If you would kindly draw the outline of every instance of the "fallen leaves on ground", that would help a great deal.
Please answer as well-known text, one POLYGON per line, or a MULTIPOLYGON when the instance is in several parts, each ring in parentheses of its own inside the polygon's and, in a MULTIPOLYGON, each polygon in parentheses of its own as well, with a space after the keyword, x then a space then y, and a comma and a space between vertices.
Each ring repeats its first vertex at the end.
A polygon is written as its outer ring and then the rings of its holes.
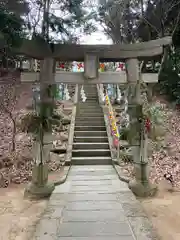
MULTIPOLYGON (((10 183, 14 183, 19 184, 23 182, 31 181, 33 161, 32 148, 33 140, 32 136, 21 132, 18 128, 16 135, 16 151, 11 154, 11 148, 12 132, 13 130, 11 121, 5 113, 1 112, 0 115, 0 187, 7 187, 10 183)), ((18 121, 22 115, 28 113, 26 107, 32 105, 32 86, 28 84, 21 84, 20 89, 22 93, 18 96, 18 100, 16 104, 13 108, 13 114, 18 121)), ((61 132, 57 129, 53 131, 53 135, 55 135, 59 138, 58 147, 66 147, 68 138, 68 134, 69 124, 65 124, 67 125, 61 127, 61 132)), ((55 171, 60 169, 63 164, 65 154, 61 154, 59 158, 55 157, 51 157, 48 163, 50 171, 55 171)), ((64 116, 70 116, 73 104, 72 105, 72 101, 57 101, 57 105, 58 109, 64 112, 64 116)), ((75 89, 75 85, 70 85, 69 88, 70 96, 72 97, 75 89)), ((15 77, 10 75, 8 80, 15 77)))
MULTIPOLYGON (((163 112, 166 117, 165 127, 166 129, 166 134, 164 139, 158 143, 152 142, 152 153, 149 158, 150 168, 150 179, 152 182, 159 183, 164 179, 164 173, 171 173, 174 181, 174 185, 180 187, 180 114, 178 110, 174 110, 165 100, 160 99, 156 99, 156 103, 157 102, 162 105, 163 112)), ((121 167, 123 172, 125 176, 132 178, 134 177, 133 167, 133 163, 121 163, 121 167)))

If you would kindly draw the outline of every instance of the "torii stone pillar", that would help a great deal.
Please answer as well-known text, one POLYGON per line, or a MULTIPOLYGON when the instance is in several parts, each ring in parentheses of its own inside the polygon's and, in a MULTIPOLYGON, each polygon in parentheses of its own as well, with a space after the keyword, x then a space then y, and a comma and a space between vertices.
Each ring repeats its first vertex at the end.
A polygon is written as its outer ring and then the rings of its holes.
POLYGON ((150 183, 149 178, 148 166, 147 151, 147 144, 145 144, 146 141, 144 133, 144 125, 142 107, 141 101, 140 84, 139 73, 139 64, 137 59, 128 59, 126 62, 127 79, 129 86, 129 108, 130 122, 129 141, 132 147, 133 158, 134 166, 135 179, 131 180, 129 183, 129 187, 135 195, 142 197, 153 196, 157 191, 157 186, 150 183))
MULTIPOLYGON (((47 164, 49 156, 50 151, 52 148, 52 143, 51 139, 52 133, 51 131, 47 133, 42 130, 42 141, 37 139, 34 145, 34 150, 33 148, 34 153, 35 163, 32 170, 32 180, 25 190, 25 194, 24 192, 25 197, 39 199, 49 197, 53 191, 55 187, 54 184, 52 184, 48 183, 48 166, 47 164)), ((38 114, 46 118, 50 117, 51 111, 49 105, 52 101, 51 97, 48 92, 48 84, 47 84, 48 81, 52 83, 53 75, 53 59, 48 58, 43 60, 42 59, 39 78, 40 82, 40 105, 39 112, 38 114), (43 83, 44 80, 46 83, 43 83)), ((36 136, 39 137, 40 139, 40 136, 36 136)), ((41 134, 40 132, 39 135, 41 134)))

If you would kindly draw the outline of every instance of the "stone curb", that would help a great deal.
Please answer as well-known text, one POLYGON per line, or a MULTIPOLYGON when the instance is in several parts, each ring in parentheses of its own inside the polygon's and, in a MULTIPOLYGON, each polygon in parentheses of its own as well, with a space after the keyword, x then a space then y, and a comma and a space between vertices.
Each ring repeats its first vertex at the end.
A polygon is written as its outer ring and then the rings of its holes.
POLYGON ((64 174, 62 178, 61 176, 61 179, 54 182, 54 186, 57 186, 64 183, 66 180, 68 176, 71 166, 68 166, 64 167, 68 169, 66 171, 65 169, 65 174, 64 174))
POLYGON ((74 103, 73 109, 72 112, 71 121, 69 130, 68 139, 67 152, 65 158, 65 166, 70 166, 71 164, 72 153, 72 149, 74 134, 75 123, 76 111, 76 107, 78 96, 78 84, 76 84, 75 92, 74 103))
POLYGON ((112 161, 114 161, 116 158, 116 153, 117 155, 116 151, 117 152, 116 148, 114 148, 113 144, 113 140, 111 134, 111 132, 109 124, 108 118, 106 114, 106 110, 107 110, 105 106, 102 106, 104 115, 104 119, 107 133, 109 145, 110 148, 112 161))
POLYGON ((131 179, 127 177, 123 176, 123 174, 121 170, 120 168, 119 170, 117 163, 113 162, 113 166, 120 180, 124 182, 129 183, 131 179))

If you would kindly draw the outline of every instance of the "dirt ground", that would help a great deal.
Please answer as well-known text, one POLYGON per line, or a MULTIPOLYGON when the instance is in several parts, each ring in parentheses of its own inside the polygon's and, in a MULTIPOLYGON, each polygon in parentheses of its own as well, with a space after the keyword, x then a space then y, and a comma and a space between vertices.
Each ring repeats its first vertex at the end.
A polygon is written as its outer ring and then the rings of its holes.
POLYGON ((146 199, 140 200, 142 203, 143 207, 153 224, 162 240, 179 240, 180 238, 180 203, 180 189, 175 192, 170 192, 168 191, 170 188, 167 183, 162 181, 159 186, 159 192, 157 196, 153 198, 146 199))
MULTIPOLYGON (((32 240, 32 233, 34 232, 35 226, 38 221, 46 208, 48 201, 46 200, 38 201, 34 201, 24 200, 23 196, 24 190, 25 185, 21 184, 22 185, 13 185, 6 189, 0 189, 0 240, 32 240)), ((180 192, 173 192, 175 193, 168 192, 168 187, 161 184, 159 193, 156 197, 147 199, 141 200, 143 206, 150 219, 152 220, 154 226, 163 240, 180 240, 180 203, 179 205, 180 197, 180 192)), ((51 177, 53 181, 58 176, 55 175, 51 177)))
POLYGON ((17 186, 12 186, 6 189, 0 189, 0 240, 30 240, 36 223, 39 219, 45 208, 46 208, 47 202, 46 200, 40 201, 34 201, 24 200, 23 197, 24 189, 24 185, 15 185, 17 186))
MULTIPOLYGON (((35 201, 25 200, 23 196, 24 194, 24 189, 26 184, 15 185, 11 184, 8 188, 0 188, 0 240, 31 240, 35 227, 37 223, 47 206, 48 200, 35 201)), ((59 180, 63 175, 63 170, 58 171, 50 173, 49 177, 49 181, 53 182, 59 180)))

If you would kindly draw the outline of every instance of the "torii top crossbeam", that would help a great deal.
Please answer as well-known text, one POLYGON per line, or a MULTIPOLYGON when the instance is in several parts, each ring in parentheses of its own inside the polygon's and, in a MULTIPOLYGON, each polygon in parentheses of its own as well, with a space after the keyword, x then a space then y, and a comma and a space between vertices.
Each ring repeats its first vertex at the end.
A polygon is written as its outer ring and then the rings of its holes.
POLYGON ((123 44, 101 45, 93 45, 59 44, 49 44, 42 40, 34 39, 36 40, 23 40, 21 46, 17 49, 13 49, 17 54, 24 55, 37 59, 41 59, 50 58, 61 61, 84 61, 84 58, 87 53, 92 53, 97 54, 100 61, 104 62, 123 61, 127 59, 134 58, 143 59, 148 58, 152 58, 159 55, 163 54, 163 47, 171 44, 172 40, 170 36, 163 38, 146 42, 131 44, 123 44))

